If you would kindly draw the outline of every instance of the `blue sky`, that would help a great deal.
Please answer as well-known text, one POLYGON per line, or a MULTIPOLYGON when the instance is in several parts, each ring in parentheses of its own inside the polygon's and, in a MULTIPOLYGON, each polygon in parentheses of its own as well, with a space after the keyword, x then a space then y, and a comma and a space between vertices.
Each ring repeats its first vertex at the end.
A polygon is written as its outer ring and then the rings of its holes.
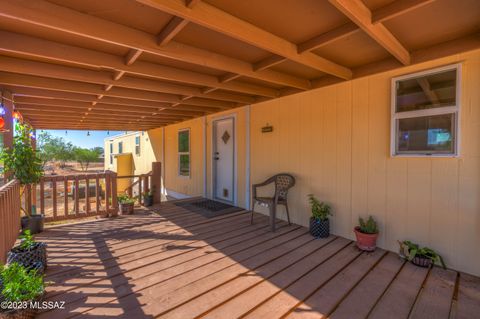
POLYGON ((67 141, 72 143, 73 145, 85 148, 92 148, 97 146, 104 147, 104 138, 108 136, 113 136, 118 134, 121 132, 115 131, 109 131, 110 135, 107 135, 107 131, 90 131, 90 136, 87 136, 87 131, 73 130, 68 130, 66 135, 64 130, 44 130, 50 133, 51 135, 61 137, 67 141))

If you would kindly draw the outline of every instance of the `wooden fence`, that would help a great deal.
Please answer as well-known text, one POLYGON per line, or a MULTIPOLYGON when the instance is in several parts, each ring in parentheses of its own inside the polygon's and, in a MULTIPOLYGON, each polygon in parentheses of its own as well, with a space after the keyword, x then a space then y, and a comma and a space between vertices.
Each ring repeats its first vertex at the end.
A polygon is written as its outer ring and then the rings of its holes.
MULTIPOLYGON (((39 186, 39 205, 40 213, 46 216, 45 221, 54 221, 100 215, 104 215, 118 212, 117 193, 117 175, 115 172, 108 171, 101 173, 42 177, 39 186), (47 212, 46 206, 52 210, 47 212), (48 199, 49 205, 45 205, 48 199)), ((32 198, 27 195, 26 198, 32 198)))
POLYGON ((0 187, 0 263, 5 263, 6 259, 6 254, 13 246, 18 237, 20 230, 20 213, 21 207, 20 196, 20 184, 18 180, 13 180, 0 187))

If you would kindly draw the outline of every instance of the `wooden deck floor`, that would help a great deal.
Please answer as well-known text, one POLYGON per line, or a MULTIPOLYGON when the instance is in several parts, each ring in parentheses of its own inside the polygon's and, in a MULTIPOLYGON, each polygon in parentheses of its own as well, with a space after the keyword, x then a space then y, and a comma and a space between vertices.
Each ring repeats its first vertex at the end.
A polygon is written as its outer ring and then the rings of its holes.
POLYGON ((162 205, 157 214, 142 212, 132 216, 57 227, 40 234, 41 240, 48 242, 49 266, 46 279, 52 282, 47 289, 47 300, 66 301, 66 309, 41 313, 38 317, 47 319, 76 317, 165 318, 322 318, 475 318, 480 318, 480 279, 450 270, 446 271, 436 267, 430 270, 416 267, 399 259, 396 255, 379 249, 369 254, 359 252, 350 240, 334 236, 319 240, 313 239, 305 228, 280 222, 276 233, 269 232, 267 217, 256 215, 253 227, 249 222, 249 214, 243 211, 208 219, 169 202, 162 205))

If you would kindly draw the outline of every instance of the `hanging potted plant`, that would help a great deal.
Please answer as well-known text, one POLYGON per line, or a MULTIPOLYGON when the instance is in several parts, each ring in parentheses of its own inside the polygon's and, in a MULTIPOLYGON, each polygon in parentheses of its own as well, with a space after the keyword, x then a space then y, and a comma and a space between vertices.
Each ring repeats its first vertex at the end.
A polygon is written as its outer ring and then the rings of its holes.
POLYGON ((399 241, 400 249, 400 256, 410 261, 414 264, 421 267, 430 267, 436 263, 441 265, 446 270, 446 266, 441 255, 440 255, 432 249, 427 247, 421 247, 418 245, 407 240, 402 242, 399 241))
POLYGON ((356 226, 354 229, 357 241, 357 247, 364 251, 374 251, 376 247, 376 243, 378 236, 378 228, 375 220, 370 215, 366 222, 364 220, 361 216, 359 219, 359 226, 356 226))
POLYGON ((150 190, 148 191, 143 193, 144 205, 144 206, 148 207, 153 206, 153 194, 152 190, 150 190))
POLYGON ((317 238, 325 238, 330 235, 329 218, 328 218, 331 214, 331 209, 329 205, 319 201, 313 194, 309 194, 308 196, 311 207, 312 213, 310 220, 310 234, 317 238))
POLYGON ((19 245, 14 247, 8 252, 7 257, 7 264, 17 263, 21 265, 30 270, 36 270, 40 273, 43 273, 47 267, 47 255, 46 244, 42 242, 36 242, 31 234, 30 230, 26 229, 20 237, 21 241, 19 245))
POLYGON ((16 319, 20 318, 25 319, 34 319, 37 310, 29 306, 31 302, 39 301, 44 293, 44 287, 43 276, 35 271, 30 271, 18 263, 13 263, 6 266, 0 266, 0 301, 2 305, 0 308, 0 319, 16 319), (16 304, 21 304, 25 302, 27 303, 27 307, 23 307, 20 309, 12 307, 16 304))
MULTIPOLYGON (((31 191, 32 185, 38 183, 43 175, 42 162, 32 145, 31 139, 33 135, 32 130, 29 126, 18 122, 15 126, 16 135, 15 135, 12 148, 3 149, 0 153, 0 162, 3 162, 5 172, 9 172, 11 176, 19 181, 22 187, 22 194, 26 191, 28 197, 31 197, 31 191)), ((36 214, 35 207, 27 207, 22 209, 26 216, 22 220, 22 226, 29 227, 33 234, 43 231, 44 216, 36 214)))
POLYGON ((125 194, 123 194, 118 196, 119 209, 121 214, 124 215, 126 215, 133 214, 134 210, 134 204, 135 200, 127 195, 125 194))

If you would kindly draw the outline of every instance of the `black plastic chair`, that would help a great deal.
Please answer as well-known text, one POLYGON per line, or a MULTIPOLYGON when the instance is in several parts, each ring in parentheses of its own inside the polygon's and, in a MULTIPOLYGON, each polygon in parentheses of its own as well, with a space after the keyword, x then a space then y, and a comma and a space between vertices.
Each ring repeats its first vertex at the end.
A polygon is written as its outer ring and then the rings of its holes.
POLYGON ((295 185, 295 179, 291 174, 282 173, 273 176, 261 183, 252 185, 252 199, 253 205, 251 215, 251 224, 253 224, 253 216, 255 204, 264 205, 268 207, 270 212, 270 220, 272 232, 275 232, 276 210, 277 205, 284 205, 286 209, 288 222, 290 226, 290 221, 287 197, 289 189, 295 185), (257 197, 257 188, 260 187, 266 186, 273 183, 275 184, 275 191, 273 197, 257 197))

